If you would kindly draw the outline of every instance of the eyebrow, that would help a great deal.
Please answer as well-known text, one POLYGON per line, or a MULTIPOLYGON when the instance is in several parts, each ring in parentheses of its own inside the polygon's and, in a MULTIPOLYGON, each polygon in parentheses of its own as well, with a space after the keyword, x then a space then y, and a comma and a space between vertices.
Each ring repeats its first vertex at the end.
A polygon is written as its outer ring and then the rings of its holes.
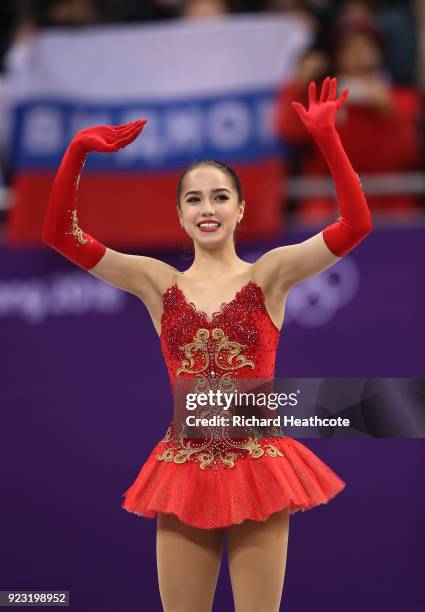
MULTIPOLYGON (((211 193, 213 193, 221 191, 227 191, 228 193, 232 193, 226 188, 216 188, 211 190, 211 193)), ((199 194, 203 192, 199 191, 189 191, 185 194, 185 198, 187 195, 194 194, 199 194)))

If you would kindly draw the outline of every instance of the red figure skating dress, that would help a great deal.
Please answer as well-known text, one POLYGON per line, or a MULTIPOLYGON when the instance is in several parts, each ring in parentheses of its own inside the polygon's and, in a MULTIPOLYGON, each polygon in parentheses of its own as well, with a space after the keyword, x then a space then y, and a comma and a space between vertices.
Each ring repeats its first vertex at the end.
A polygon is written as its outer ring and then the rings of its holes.
MULTIPOLYGON (((167 432, 154 448, 134 482, 123 495, 122 509, 149 518, 155 518, 159 512, 176 514, 183 523, 200 528, 221 528, 242 522, 247 519, 264 521, 272 513, 288 507, 291 513, 328 502, 345 487, 345 483, 309 449, 294 439, 287 437, 248 437, 235 440, 237 446, 224 439, 188 438, 174 436, 173 415, 167 432)), ((219 377, 223 376, 273 378, 280 332, 271 319, 266 308, 263 291, 253 280, 251 267, 251 278, 236 294, 232 301, 224 304, 210 319, 187 300, 176 282, 164 293, 160 343, 172 386, 176 376, 197 377, 219 377)))

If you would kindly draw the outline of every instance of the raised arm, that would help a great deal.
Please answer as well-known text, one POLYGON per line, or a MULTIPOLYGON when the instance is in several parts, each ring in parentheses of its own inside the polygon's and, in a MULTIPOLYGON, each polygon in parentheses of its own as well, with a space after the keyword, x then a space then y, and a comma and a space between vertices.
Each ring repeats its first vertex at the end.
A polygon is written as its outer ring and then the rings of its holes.
POLYGON ((316 84, 312 81, 309 86, 309 110, 297 102, 292 102, 293 106, 320 148, 326 160, 334 182, 340 214, 336 222, 326 227, 323 231, 300 243, 277 248, 267 252, 256 262, 257 276, 265 288, 272 286, 285 292, 292 286, 328 268, 356 246, 370 233, 372 228, 370 212, 358 176, 354 171, 335 128, 335 117, 337 109, 341 108, 349 93, 347 88, 337 100, 336 95, 337 84, 335 78, 328 77, 324 80, 319 100, 316 94, 316 84))
POLYGON ((146 124, 146 120, 138 120, 128 124, 117 126, 95 126, 78 132, 66 150, 52 187, 42 230, 42 240, 83 269, 105 281, 129 292, 139 294, 143 293, 143 283, 148 284, 148 277, 158 273, 156 268, 167 265, 151 258, 117 252, 107 247, 80 227, 78 219, 77 194, 81 174, 88 152, 95 151, 109 153, 118 151, 135 140, 146 124))

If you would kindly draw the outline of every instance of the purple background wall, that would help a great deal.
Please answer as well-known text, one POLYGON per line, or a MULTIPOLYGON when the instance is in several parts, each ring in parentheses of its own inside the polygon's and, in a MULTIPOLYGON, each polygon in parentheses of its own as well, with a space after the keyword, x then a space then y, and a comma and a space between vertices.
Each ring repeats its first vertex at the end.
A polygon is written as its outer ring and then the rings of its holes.
MULTIPOLYGON (((1 417, 0 467, 2 496, 0 530, 0 589, 68 589, 74 611, 161 611, 155 559, 155 522, 131 515, 120 508, 121 495, 131 483, 156 442, 165 432, 172 406, 168 379, 156 333, 142 301, 97 280, 51 250, 15 251, 3 248, 0 253, 1 417)), ((329 504, 291 517, 288 559, 282 607, 286 612, 375 610, 420 612, 425 606, 423 570, 425 492, 423 485, 425 446, 422 439, 301 439, 347 482, 347 488, 329 504)), ((358 248, 325 273, 292 289, 279 348, 276 377, 424 377, 425 303, 425 228, 378 229, 358 248)), ((233 610, 227 564, 224 559, 213 610, 233 610)), ((283 243, 295 243, 313 234, 287 233, 281 241, 238 250, 240 257, 253 262, 262 252, 283 243)), ((172 253, 148 253, 184 269, 191 263, 172 253)))

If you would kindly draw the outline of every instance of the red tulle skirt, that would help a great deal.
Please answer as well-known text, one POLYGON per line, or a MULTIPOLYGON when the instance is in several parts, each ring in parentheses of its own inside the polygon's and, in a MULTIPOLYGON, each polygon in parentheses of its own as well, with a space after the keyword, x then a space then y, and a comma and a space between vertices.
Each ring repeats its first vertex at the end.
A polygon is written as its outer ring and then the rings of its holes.
POLYGON ((326 503, 344 489, 346 483, 310 450, 295 439, 287 437, 273 438, 273 444, 283 454, 276 456, 265 454, 256 458, 249 454, 236 460, 233 467, 222 466, 216 471, 209 466, 202 470, 198 461, 187 461, 178 464, 172 460, 164 461, 158 459, 167 447, 163 439, 157 444, 142 467, 135 481, 123 494, 124 500, 121 505, 122 509, 147 518, 155 518, 158 512, 175 514, 184 524, 205 529, 222 528, 241 523, 247 519, 263 522, 273 513, 286 508, 292 513, 307 510, 317 505, 326 503))

